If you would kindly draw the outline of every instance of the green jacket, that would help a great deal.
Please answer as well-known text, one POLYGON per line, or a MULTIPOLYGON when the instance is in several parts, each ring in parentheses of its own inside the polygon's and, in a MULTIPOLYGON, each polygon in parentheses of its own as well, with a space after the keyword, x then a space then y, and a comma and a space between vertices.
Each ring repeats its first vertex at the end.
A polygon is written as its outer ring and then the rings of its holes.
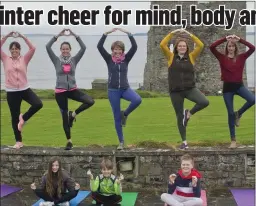
POLYGON ((90 180, 90 187, 92 192, 98 192, 102 194, 107 196, 117 194, 115 195, 120 195, 121 193, 121 184, 117 184, 116 179, 117 178, 113 175, 112 175, 108 178, 105 177, 101 174, 94 179, 96 180, 90 180))

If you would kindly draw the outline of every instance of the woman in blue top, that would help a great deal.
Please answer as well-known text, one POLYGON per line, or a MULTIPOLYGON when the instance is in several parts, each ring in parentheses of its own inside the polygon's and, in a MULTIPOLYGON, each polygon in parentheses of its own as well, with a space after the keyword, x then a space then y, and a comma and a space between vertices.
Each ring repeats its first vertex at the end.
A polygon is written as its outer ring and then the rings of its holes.
POLYGON ((123 135, 122 126, 125 126, 128 115, 134 110, 141 104, 141 98, 135 91, 131 89, 129 85, 127 76, 128 70, 128 65, 137 50, 137 45, 135 40, 131 33, 122 29, 118 28, 114 28, 108 32, 104 33, 99 42, 97 47, 102 56, 106 62, 108 67, 108 96, 112 109, 114 115, 116 131, 119 139, 119 145, 117 148, 118 150, 122 150, 124 146, 124 139, 123 135), (111 49, 113 54, 108 53, 103 46, 104 43, 108 34, 109 34, 118 30, 127 34, 131 42, 131 48, 125 55, 125 47, 124 43, 120 41, 116 41, 112 43, 111 49), (121 98, 131 102, 127 109, 121 112, 120 103, 121 98))

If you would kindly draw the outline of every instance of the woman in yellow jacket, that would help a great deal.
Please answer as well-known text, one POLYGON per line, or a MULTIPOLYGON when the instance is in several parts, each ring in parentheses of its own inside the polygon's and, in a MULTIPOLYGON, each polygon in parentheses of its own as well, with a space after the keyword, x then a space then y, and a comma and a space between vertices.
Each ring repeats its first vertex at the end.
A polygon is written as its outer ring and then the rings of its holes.
POLYGON ((187 31, 182 29, 178 29, 171 32, 161 41, 160 46, 162 50, 168 61, 168 75, 169 91, 171 99, 177 118, 177 122, 180 134, 183 142, 180 147, 180 149, 187 149, 188 145, 186 139, 186 128, 188 121, 192 115, 201 110, 209 105, 209 102, 206 98, 195 86, 195 71, 194 67, 196 59, 201 52, 204 46, 202 42, 195 36, 187 31), (192 39, 196 45, 196 46, 192 52, 189 51, 188 43, 185 39, 179 38, 178 39, 174 47, 173 52, 168 48, 168 43, 173 37, 176 32, 184 32, 188 34, 192 39), (184 109, 184 100, 185 98, 196 103, 194 107, 190 110, 188 109, 184 109))

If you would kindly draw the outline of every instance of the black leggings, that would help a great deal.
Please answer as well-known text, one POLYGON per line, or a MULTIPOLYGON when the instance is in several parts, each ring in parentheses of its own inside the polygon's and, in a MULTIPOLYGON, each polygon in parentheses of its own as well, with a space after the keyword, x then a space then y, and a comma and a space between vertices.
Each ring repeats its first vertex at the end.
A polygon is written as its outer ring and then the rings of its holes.
POLYGON ((170 93, 171 100, 176 114, 177 120, 177 122, 178 128, 183 142, 184 141, 186 140, 186 127, 183 126, 183 120, 184 116, 183 112, 184 108, 184 102, 185 98, 191 101, 196 103, 192 109, 190 111, 191 114, 193 115, 197 112, 205 108, 209 105, 209 102, 203 94, 197 88, 193 88, 191 89, 178 92, 174 92, 170 93))
POLYGON ((69 191, 69 192, 62 194, 63 195, 59 198, 50 197, 46 191, 42 189, 35 189, 34 191, 37 196, 45 201, 55 202, 53 203, 56 205, 64 202, 68 202, 77 196, 78 192, 78 190, 69 191))
POLYGON ((71 138, 71 134, 69 125, 68 108, 68 99, 71 99, 80 102, 82 102, 82 104, 79 108, 75 110, 75 112, 78 116, 78 114, 92 106, 95 102, 94 101, 91 97, 81 91, 77 89, 76 90, 63 92, 59 93, 55 93, 55 98, 59 107, 61 111, 63 122, 63 126, 67 139, 69 139, 71 138))
POLYGON ((14 133, 16 141, 17 142, 21 142, 22 140, 21 132, 18 129, 20 110, 22 100, 24 100, 31 105, 31 106, 26 113, 24 113, 23 117, 24 121, 28 121, 32 116, 40 110, 43 106, 42 102, 34 92, 33 92, 30 88, 23 91, 11 92, 7 92, 7 100, 9 107, 12 119, 12 126, 14 133))
POLYGON ((100 204, 100 203, 102 204, 103 202, 104 206, 107 205, 111 206, 119 203, 122 201, 122 196, 118 195, 115 195, 105 196, 97 192, 92 192, 92 199, 96 201, 96 204, 100 204))

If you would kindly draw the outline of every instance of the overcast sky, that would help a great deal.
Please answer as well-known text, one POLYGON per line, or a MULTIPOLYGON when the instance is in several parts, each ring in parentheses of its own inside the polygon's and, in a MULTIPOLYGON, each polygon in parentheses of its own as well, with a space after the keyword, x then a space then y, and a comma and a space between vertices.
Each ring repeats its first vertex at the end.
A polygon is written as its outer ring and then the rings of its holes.
MULTIPOLYGON (((40 9, 44 9, 44 14, 41 18, 41 26, 20 26, 18 27, 2 26, 2 33, 4 34, 11 31, 16 30, 23 33, 57 33, 63 28, 67 28, 64 26, 49 26, 47 23, 47 14, 49 10, 56 9, 61 5, 63 5, 64 9, 71 10, 75 9, 80 11, 84 10, 88 10, 95 9, 100 10, 100 13, 97 18, 97 26, 86 26, 82 25, 78 26, 68 26, 68 28, 71 28, 75 33, 80 34, 99 34, 114 27, 115 26, 104 26, 104 18, 103 10, 107 5, 111 5, 113 10, 116 9, 120 10, 127 9, 146 9, 150 8, 150 2, 109 2, 105 0, 107 2, 66 2, 62 3, 58 2, 2 2, 6 9, 13 9, 19 7, 17 6, 22 6, 24 10, 33 9, 31 10, 40 9)), ((129 20, 129 26, 121 27, 125 28, 133 33, 143 32, 147 32, 150 26, 135 26, 135 15, 130 15, 129 20)), ((249 8, 253 8, 254 4, 253 2, 247 3, 249 8)), ((253 27, 249 27, 247 31, 253 31, 253 27)))

